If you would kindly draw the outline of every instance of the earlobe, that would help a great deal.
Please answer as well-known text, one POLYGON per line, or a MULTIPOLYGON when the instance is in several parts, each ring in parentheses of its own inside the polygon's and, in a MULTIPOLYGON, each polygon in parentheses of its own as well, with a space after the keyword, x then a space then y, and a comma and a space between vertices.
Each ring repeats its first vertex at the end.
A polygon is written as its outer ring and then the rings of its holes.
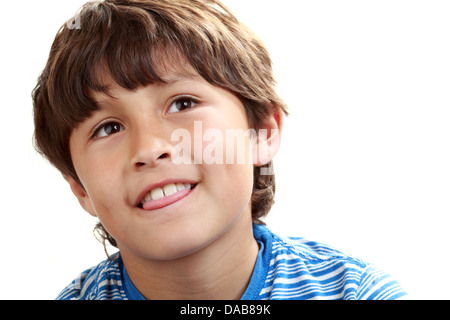
POLYGON ((254 151, 254 164, 257 166, 262 166, 269 163, 273 159, 279 148, 281 140, 281 134, 283 118, 282 111, 278 107, 264 122, 262 127, 258 130, 258 134, 256 142, 256 147, 254 151))
POLYGON ((83 209, 91 215, 95 217, 97 216, 93 207, 89 196, 83 187, 76 181, 73 178, 69 177, 65 177, 68 182, 73 193, 77 198, 79 202, 83 209))

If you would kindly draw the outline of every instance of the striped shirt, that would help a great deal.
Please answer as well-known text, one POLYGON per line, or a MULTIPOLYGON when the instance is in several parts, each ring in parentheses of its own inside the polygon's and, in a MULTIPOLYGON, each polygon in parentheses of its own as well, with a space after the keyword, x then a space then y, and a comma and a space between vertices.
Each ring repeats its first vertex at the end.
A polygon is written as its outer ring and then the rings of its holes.
MULTIPOLYGON (((328 246, 300 238, 282 238, 272 233, 265 225, 253 224, 254 237, 260 245, 260 249, 254 270, 249 284, 241 300, 291 299, 318 299, 371 300, 386 300, 402 298, 406 295, 398 282, 379 269, 361 260, 342 253, 328 246)), ((82 273, 58 295, 57 300, 140 300, 144 299, 132 283, 125 269, 119 252, 110 259, 106 260, 82 273)))

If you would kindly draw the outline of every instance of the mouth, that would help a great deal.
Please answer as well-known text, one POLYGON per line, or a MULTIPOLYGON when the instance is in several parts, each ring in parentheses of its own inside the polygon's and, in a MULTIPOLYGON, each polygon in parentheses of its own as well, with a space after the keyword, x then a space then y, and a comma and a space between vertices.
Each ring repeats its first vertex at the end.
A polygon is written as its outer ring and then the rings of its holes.
POLYGON ((193 191, 197 184, 178 182, 174 183, 172 182, 161 186, 153 188, 145 192, 143 196, 141 196, 141 201, 137 205, 138 208, 148 211, 158 209, 172 204, 180 200, 185 197, 193 191))

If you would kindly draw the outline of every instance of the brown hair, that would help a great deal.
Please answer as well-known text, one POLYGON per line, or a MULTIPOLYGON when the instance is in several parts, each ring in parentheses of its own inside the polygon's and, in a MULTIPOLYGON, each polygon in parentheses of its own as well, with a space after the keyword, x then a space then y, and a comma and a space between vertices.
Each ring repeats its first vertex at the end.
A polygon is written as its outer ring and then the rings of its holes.
MULTIPOLYGON (((244 104, 250 124, 255 129, 260 128, 266 117, 274 112, 287 112, 283 102, 276 93, 270 57, 262 42, 248 29, 236 19, 228 9, 217 0, 106 0, 86 3, 78 14, 61 27, 54 40, 47 63, 32 94, 33 99, 35 130, 34 136, 36 149, 66 176, 71 177, 82 185, 74 169, 69 148, 69 139, 73 128, 91 115, 99 107, 89 93, 96 91, 108 94, 108 87, 101 82, 101 73, 106 71, 122 87, 131 90, 154 83, 163 82, 158 67, 172 57, 178 65, 184 60, 209 83, 233 92, 244 104)), ((272 205, 275 191, 275 180, 273 175, 261 175, 259 168, 255 167, 252 199, 252 217, 255 222, 263 223, 260 219, 267 214, 272 205)), ((96 228, 104 243, 108 241, 116 247, 115 241, 99 222, 96 228)))

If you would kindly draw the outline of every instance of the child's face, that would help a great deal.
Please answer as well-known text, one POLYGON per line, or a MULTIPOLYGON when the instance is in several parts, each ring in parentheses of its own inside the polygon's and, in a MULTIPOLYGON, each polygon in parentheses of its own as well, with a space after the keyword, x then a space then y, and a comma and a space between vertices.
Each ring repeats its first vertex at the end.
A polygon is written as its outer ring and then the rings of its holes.
MULTIPOLYGON (((184 256, 199 250, 219 237, 244 215, 251 215, 250 200, 253 183, 253 166, 250 160, 238 165, 236 152, 234 164, 224 160, 224 164, 208 164, 194 157, 200 153, 194 149, 200 147, 203 153, 210 143, 206 140, 199 146, 198 128, 200 123, 203 132, 213 129, 225 138, 227 129, 249 130, 249 126, 245 110, 240 100, 232 93, 212 85, 199 76, 191 73, 168 72, 165 78, 169 84, 154 84, 131 92, 110 81, 111 91, 116 100, 100 94, 93 94, 101 109, 74 129, 70 138, 70 148, 74 167, 85 189, 80 188, 73 180, 69 180, 72 189, 82 205, 90 214, 97 216, 107 230, 116 240, 120 249, 125 249, 141 257, 166 260, 184 256), (171 136, 178 128, 190 133, 191 141, 190 155, 184 155, 191 159, 190 163, 175 164, 172 157, 181 141, 171 136), (182 189, 184 183, 190 183, 194 189, 182 189), (158 199, 165 192, 174 194, 158 199), (157 199, 145 202, 146 197, 157 199)), ((246 152, 245 159, 249 159, 251 151, 245 149, 237 152, 246 152)), ((224 139, 223 158, 226 154, 226 144, 224 139)))

